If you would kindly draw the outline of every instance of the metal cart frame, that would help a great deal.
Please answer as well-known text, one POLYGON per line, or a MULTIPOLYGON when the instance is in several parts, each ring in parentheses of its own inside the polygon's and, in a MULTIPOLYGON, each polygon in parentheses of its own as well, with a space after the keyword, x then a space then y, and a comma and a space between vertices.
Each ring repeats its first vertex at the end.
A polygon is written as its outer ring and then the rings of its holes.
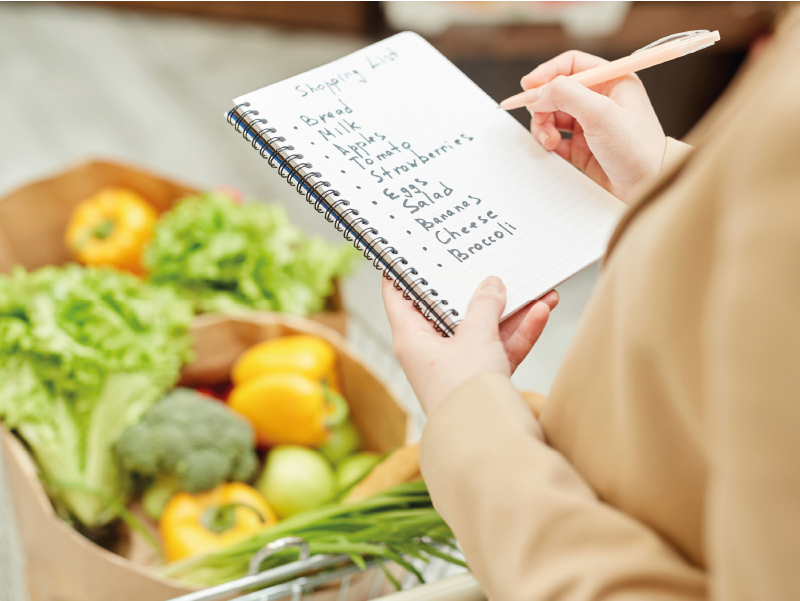
MULTIPOLYGON (((178 597, 171 601, 212 601, 229 598, 238 593, 237 601, 272 601, 288 598, 292 601, 302 601, 313 596, 314 591, 321 587, 338 586, 336 601, 347 601, 352 579, 355 575, 379 566, 376 560, 367 561, 365 567, 356 566, 347 554, 311 556, 306 541, 297 537, 287 537, 269 543, 251 558, 247 575, 242 578, 178 597), (290 547, 297 547, 299 551, 299 560, 259 573, 260 564, 273 554, 290 547)), ((410 587, 416 578, 409 573, 400 591, 379 598, 385 601, 486 601, 486 597, 471 574, 464 572, 444 578, 451 565, 438 558, 422 566, 427 579, 434 579, 433 583, 410 587)), ((359 595, 359 600, 376 599, 380 594, 384 580, 384 572, 376 572, 366 597, 359 595)))

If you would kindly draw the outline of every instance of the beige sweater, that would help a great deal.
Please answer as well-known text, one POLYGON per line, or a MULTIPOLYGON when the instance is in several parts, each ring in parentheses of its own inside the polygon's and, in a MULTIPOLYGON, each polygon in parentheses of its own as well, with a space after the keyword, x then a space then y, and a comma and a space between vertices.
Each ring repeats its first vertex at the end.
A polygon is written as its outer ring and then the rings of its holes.
POLYGON ((769 49, 735 83, 690 138, 695 150, 670 140, 660 178, 641 195, 615 233, 599 283, 538 422, 507 378, 489 373, 477 376, 450 393, 431 413, 422 438, 421 465, 435 505, 454 530, 478 581, 493 601, 575 600, 685 600, 692 599, 780 601, 800 598, 800 20, 795 9, 769 49))

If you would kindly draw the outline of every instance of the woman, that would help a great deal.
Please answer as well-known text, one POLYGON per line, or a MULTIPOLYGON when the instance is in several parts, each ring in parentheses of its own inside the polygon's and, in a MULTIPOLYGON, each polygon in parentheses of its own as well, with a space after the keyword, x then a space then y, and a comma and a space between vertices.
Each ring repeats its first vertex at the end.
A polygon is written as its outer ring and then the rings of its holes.
POLYGON ((549 150, 554 150, 631 206, 611 240, 599 283, 538 420, 508 379, 536 341, 558 299, 555 291, 498 326, 505 301, 505 286, 495 277, 482 282, 455 337, 442 340, 389 283, 383 288, 397 355, 428 417, 421 444, 421 467, 436 507, 452 527, 481 586, 493 601, 552 599, 587 600, 800 599, 800 139, 800 14, 795 9, 785 20, 770 45, 693 132, 690 147, 665 137, 638 78, 629 76, 590 90, 562 77, 603 62, 598 58, 572 51, 541 65, 521 81, 526 90, 548 83, 533 106, 532 133, 549 150), (557 129, 574 131, 571 140, 562 140, 557 129))

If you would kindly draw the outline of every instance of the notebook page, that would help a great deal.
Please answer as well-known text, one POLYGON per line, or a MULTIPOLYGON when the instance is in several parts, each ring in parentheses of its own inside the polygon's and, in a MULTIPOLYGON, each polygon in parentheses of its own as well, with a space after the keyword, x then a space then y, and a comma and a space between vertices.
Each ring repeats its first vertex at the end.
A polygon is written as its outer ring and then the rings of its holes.
POLYGON ((418 272, 443 299, 463 318, 468 302, 479 283, 489 275, 501 277, 509 291, 505 317, 600 258, 625 205, 555 154, 543 150, 530 133, 429 44, 414 33, 401 33, 319 68, 235 99, 236 105, 246 102, 290 145, 345 197, 418 272))

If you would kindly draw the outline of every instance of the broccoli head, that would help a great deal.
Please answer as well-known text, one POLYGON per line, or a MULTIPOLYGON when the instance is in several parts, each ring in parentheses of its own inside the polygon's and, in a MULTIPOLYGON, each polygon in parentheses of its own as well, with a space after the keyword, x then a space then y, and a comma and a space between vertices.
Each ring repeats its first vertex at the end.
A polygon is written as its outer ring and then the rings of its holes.
POLYGON ((140 421, 126 430, 116 444, 116 452, 124 469, 149 479, 150 483, 144 494, 144 508, 151 517, 157 520, 171 495, 181 490, 193 493, 211 489, 226 481, 249 481, 257 471, 257 459, 254 449, 254 435, 251 425, 228 409, 224 404, 207 398, 191 389, 178 388, 150 408, 140 421))

